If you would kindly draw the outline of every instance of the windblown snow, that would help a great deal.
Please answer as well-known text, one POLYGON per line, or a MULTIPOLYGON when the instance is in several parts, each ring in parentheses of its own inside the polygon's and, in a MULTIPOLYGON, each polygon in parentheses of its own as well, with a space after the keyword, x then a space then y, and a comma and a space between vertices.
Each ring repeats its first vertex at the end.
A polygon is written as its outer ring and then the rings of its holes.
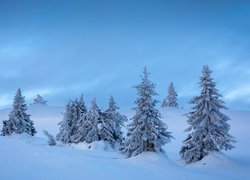
MULTIPOLYGON (((168 179, 175 180, 189 179, 196 180, 200 179, 204 180, 211 179, 243 180, 250 179, 250 145, 249 141, 250 137, 250 133, 249 129, 250 125, 250 111, 224 111, 231 119, 229 123, 231 127, 230 133, 236 138, 237 142, 234 149, 230 151, 220 153, 216 152, 212 153, 199 162, 188 165, 185 165, 180 159, 179 153, 182 142, 187 134, 183 131, 187 128, 186 117, 183 115, 189 111, 172 108, 166 109, 161 109, 163 120, 168 125, 168 129, 175 138, 172 142, 164 146, 165 154, 154 153, 152 152, 143 153, 137 156, 126 159, 115 150, 112 149, 102 142, 95 142, 91 144, 80 143, 69 146, 60 144, 56 146, 49 146, 42 130, 47 130, 50 134, 55 135, 58 133, 58 124, 62 119, 64 108, 41 105, 31 105, 28 112, 31 116, 37 132, 34 138, 24 134, 5 137, 0 136, 0 180, 22 179, 31 180, 72 179, 76 180, 89 179, 108 179, 131 180, 135 179, 150 180, 164 180, 168 179)), ((0 121, 7 120, 10 109, 0 110, 0 121)), ((132 117, 134 111, 120 110, 128 113, 122 113, 132 117)))

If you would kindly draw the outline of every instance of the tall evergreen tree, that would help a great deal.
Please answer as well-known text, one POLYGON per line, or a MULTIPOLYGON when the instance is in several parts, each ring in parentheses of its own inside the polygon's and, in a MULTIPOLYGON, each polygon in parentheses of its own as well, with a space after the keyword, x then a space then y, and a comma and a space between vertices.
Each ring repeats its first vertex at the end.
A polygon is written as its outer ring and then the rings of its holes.
POLYGON ((177 93, 174 88, 173 83, 171 82, 168 89, 168 94, 167 98, 165 98, 162 104, 162 107, 178 107, 177 98, 177 93))
POLYGON ((8 120, 3 122, 3 126, 2 133, 4 135, 9 135, 13 133, 21 134, 22 133, 26 133, 32 136, 36 133, 36 131, 34 127, 33 122, 30 118, 30 115, 26 113, 27 109, 27 105, 25 103, 25 98, 21 93, 21 89, 18 89, 14 98, 13 104, 13 108, 9 115, 9 119, 8 120))
POLYGON ((57 140, 62 142, 63 143, 67 144, 73 142, 71 141, 72 131, 73 130, 72 125, 73 116, 72 109, 72 101, 69 101, 65 108, 64 116, 62 121, 58 124, 60 125, 59 132, 56 137, 57 140))
POLYGON ((79 141, 86 141, 87 143, 91 143, 95 141, 99 141, 101 140, 100 131, 103 119, 103 115, 96 103, 96 102, 95 98, 91 103, 91 105, 88 112, 82 117, 83 125, 80 130, 81 132, 81 136, 79 139, 79 141))
POLYGON ((220 100, 221 96, 215 86, 216 85, 211 76, 211 71, 208 66, 203 66, 203 74, 200 80, 201 94, 193 98, 190 103, 194 105, 191 112, 187 115, 189 127, 186 131, 191 132, 188 136, 184 141, 184 145, 181 149, 180 153, 181 157, 187 164, 201 160, 203 158, 213 151, 218 151, 223 149, 228 150, 232 149, 234 146, 231 144, 235 142, 233 137, 228 133, 230 128, 229 124, 226 122, 230 119, 219 110, 226 109, 224 102, 220 100))
POLYGON ((134 104, 138 105, 134 109, 136 112, 135 116, 132 118, 132 122, 128 126, 128 130, 127 137, 121 150, 121 151, 127 158, 133 156, 137 155, 145 151, 155 151, 157 152, 162 151, 162 146, 166 143, 170 142, 172 137, 168 131, 167 133, 167 128, 165 124, 160 120, 161 116, 159 112, 155 107, 157 102, 153 97, 158 94, 155 92, 155 85, 148 78, 149 72, 148 74, 147 70, 145 66, 144 70, 141 83, 135 87, 137 90, 138 97, 134 104))
POLYGON ((80 114, 79 109, 78 99, 77 99, 73 101, 71 101, 71 106, 70 111, 71 117, 70 122, 71 120, 71 129, 70 142, 73 143, 77 134, 78 128, 78 122, 80 118, 80 114))
POLYGON ((78 99, 74 100, 75 101, 70 100, 66 106, 63 121, 62 121, 59 123, 60 127, 60 131, 58 135, 57 134, 56 139, 66 144, 71 143, 79 143, 81 138, 81 132, 80 130, 83 125, 82 117, 86 112, 87 110, 84 103, 83 96, 83 94, 78 101, 78 99))
POLYGON ((127 120, 126 116, 123 115, 116 111, 120 108, 116 105, 116 104, 113 97, 111 96, 109 100, 109 107, 104 113, 104 122, 102 123, 106 124, 103 128, 104 139, 107 139, 111 145, 114 145, 117 141, 120 145, 122 143, 123 137, 122 127, 124 127, 124 122, 128 121, 127 120))
POLYGON ((72 111, 73 109, 73 126, 72 124, 73 132, 71 137, 71 141, 74 143, 79 143, 81 140, 81 127, 83 127, 84 121, 85 118, 83 118, 87 112, 87 108, 86 107, 83 99, 83 95, 82 94, 79 100, 77 99, 73 102, 74 104, 72 111))

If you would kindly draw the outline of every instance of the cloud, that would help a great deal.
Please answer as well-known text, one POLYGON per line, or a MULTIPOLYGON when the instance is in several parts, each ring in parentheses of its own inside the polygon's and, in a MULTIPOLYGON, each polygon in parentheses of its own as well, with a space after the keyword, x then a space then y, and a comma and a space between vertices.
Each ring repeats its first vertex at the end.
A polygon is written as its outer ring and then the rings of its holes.
POLYGON ((46 88, 42 89, 34 89, 23 92, 23 93, 25 96, 27 100, 33 99, 37 94, 40 94, 42 96, 53 95, 62 91, 64 89, 60 88, 46 88))
POLYGON ((12 103, 12 99, 11 95, 5 94, 3 95, 1 95, 0 98, 0 107, 6 107, 12 103))
MULTIPOLYGON (((62 89, 56 88, 46 88, 44 89, 34 89, 22 92, 23 96, 25 96, 26 101, 34 100, 32 99, 38 94, 43 95, 41 96, 53 95, 61 91, 62 91, 62 89)), ((6 107, 11 105, 13 101, 14 95, 15 94, 4 94, 0 96, 0 107, 6 107)))
POLYGON ((6 46, 8 47, 0 48, 0 56, 3 57, 18 57, 22 55, 26 54, 26 53, 28 50, 28 48, 23 46, 22 47, 12 46, 6 46))
POLYGON ((225 72, 232 67, 233 63, 233 60, 229 58, 224 58, 217 61, 220 61, 216 64, 215 65, 214 70, 217 72, 225 73, 223 72, 225 72))
POLYGON ((30 39, 24 39, 26 40, 18 41, 14 41, 10 44, 5 44, 1 46, 0 47, 0 53, 1 61, 13 61, 13 58, 20 58, 20 57, 29 55, 34 49, 32 47, 32 40, 30 39))
MULTIPOLYGON (((105 84, 111 81, 116 77, 116 73, 111 73, 104 76, 100 76, 87 81, 82 83, 74 83, 70 84, 70 83, 63 85, 51 87, 41 88, 37 88, 25 90, 22 93, 25 98, 27 103, 33 100, 33 99, 38 93, 42 96, 48 97, 57 97, 58 95, 58 98, 63 95, 67 97, 68 96, 72 93, 73 94, 77 94, 90 92, 94 91, 105 84)), ((7 93, 0 96, 0 107, 6 107, 11 105, 13 100, 14 94, 7 93)))
POLYGON ((249 101, 250 97, 249 99, 250 95, 250 85, 245 85, 247 86, 242 86, 238 88, 236 88, 226 93, 224 97, 225 97, 226 100, 230 101, 234 101, 240 99, 245 99, 245 101, 249 101))
POLYGON ((9 79, 16 78, 20 77, 20 72, 16 71, 17 70, 4 69, 0 71, 0 79, 9 79))

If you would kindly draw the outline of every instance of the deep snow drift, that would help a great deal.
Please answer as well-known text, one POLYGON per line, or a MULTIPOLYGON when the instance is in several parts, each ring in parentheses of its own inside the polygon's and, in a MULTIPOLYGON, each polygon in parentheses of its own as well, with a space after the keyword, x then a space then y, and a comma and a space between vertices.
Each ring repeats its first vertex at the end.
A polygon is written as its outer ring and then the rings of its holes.
MULTIPOLYGON (((250 137, 250 133, 249 129, 250 125, 250 112, 238 111, 226 111, 226 113, 231 119, 230 123, 231 127, 230 134, 236 137, 237 143, 235 144, 236 148, 230 151, 221 153, 212 153, 201 161, 187 166, 182 163, 179 158, 179 152, 183 139, 187 136, 183 129, 187 128, 186 117, 182 115, 188 112, 184 110, 174 109, 161 109, 163 119, 168 125, 168 129, 175 138, 170 144, 164 146, 167 155, 148 152, 125 160, 124 157, 101 142, 96 142, 90 145, 83 143, 76 145, 69 146, 60 144, 55 147, 48 146, 46 137, 42 133, 43 129, 47 130, 54 135, 58 132, 58 123, 61 121, 64 108, 37 105, 29 107, 29 112, 36 128, 38 132, 35 137, 30 137, 24 134, 7 137, 0 137, 0 180, 11 179, 93 179, 150 179, 154 180, 163 179, 204 179, 234 179, 241 180, 250 179, 250 155, 249 151, 250 147, 249 141, 250 137)), ((10 109, 0 110, 0 121, 7 119, 10 109)), ((133 115, 133 111, 124 111, 129 117, 133 115)))

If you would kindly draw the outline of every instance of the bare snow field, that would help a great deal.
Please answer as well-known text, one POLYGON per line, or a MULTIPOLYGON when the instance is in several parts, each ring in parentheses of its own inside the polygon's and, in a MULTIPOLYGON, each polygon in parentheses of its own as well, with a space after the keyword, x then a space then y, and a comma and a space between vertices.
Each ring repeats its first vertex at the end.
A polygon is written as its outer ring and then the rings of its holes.
MULTIPOLYGON (((161 109, 163 120, 168 126, 168 129, 175 138, 171 143, 164 146, 167 155, 157 153, 149 152, 141 154, 132 158, 126 159, 115 150, 109 148, 102 142, 95 142, 90 145, 83 143, 76 144, 70 146, 59 144, 54 147, 48 146, 46 137, 42 133, 43 129, 47 130, 54 135, 58 133, 59 126, 57 124, 62 120, 64 108, 37 105, 29 106, 29 112, 34 123, 35 127, 38 132, 35 137, 31 137, 24 134, 20 135, 13 135, 9 137, 0 136, 0 180, 11 180, 16 179, 35 180, 69 180, 98 179, 131 180, 135 179, 152 180, 164 180, 168 179, 173 180, 183 180, 187 179, 192 180, 206 180, 210 179, 217 180, 223 179, 232 180, 246 180, 250 179, 250 130, 250 111, 224 111, 232 119, 228 122, 231 126, 230 133, 236 138, 237 142, 234 149, 230 151, 220 153, 216 152, 212 153, 199 162, 190 165, 186 165, 180 161, 179 152, 182 142, 188 133, 183 131, 187 128, 186 117, 183 115, 189 111, 178 109, 161 109)), ((7 119, 10 109, 0 110, 0 121, 7 119)), ((121 111, 130 118, 135 112, 121 109, 121 111)))

